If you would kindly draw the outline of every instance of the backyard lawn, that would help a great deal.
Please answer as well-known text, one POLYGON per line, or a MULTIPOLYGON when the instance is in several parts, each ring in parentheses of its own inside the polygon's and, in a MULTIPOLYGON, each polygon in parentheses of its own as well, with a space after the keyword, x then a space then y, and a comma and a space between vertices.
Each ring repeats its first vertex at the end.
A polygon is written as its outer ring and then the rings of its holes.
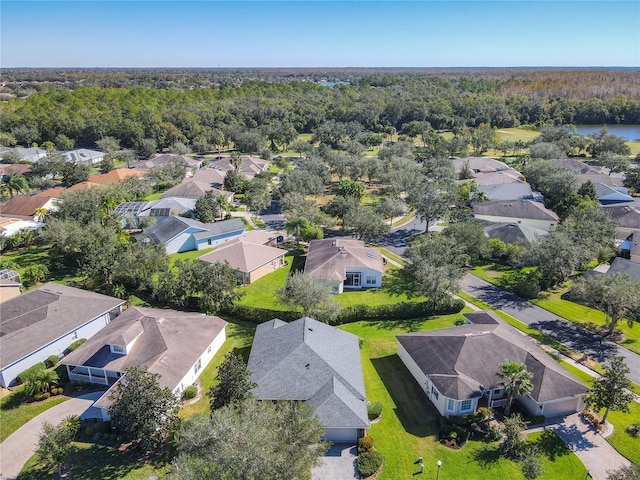
MULTIPOLYGON (((396 341, 394 335, 404 332, 453 326, 460 313, 426 320, 404 321, 359 322, 338 327, 364 338, 362 356, 367 398, 371 401, 380 401, 383 405, 382 419, 368 430, 379 452, 385 457, 385 465, 380 479, 409 478, 419 471, 416 459, 421 455, 424 459, 426 478, 434 478, 436 471, 436 461, 441 460, 443 464, 440 474, 441 479, 524 478, 519 464, 503 458, 498 444, 478 441, 471 441, 460 450, 452 450, 440 445, 437 439, 438 414, 396 354, 396 341)), ((584 478, 586 470, 577 457, 554 435, 532 434, 529 441, 538 443, 545 454, 543 465, 546 472, 540 479, 584 478)))

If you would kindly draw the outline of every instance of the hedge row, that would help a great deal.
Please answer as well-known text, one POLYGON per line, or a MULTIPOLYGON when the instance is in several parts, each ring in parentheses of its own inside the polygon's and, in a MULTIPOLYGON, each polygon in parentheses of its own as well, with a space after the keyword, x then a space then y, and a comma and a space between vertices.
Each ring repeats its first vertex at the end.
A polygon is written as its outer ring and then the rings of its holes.
MULTIPOLYGON (((451 299, 446 303, 434 308, 427 302, 417 303, 401 303, 375 306, 365 305, 355 305, 343 307, 336 318, 331 324, 341 324, 364 320, 412 319, 438 315, 458 313, 464 308, 464 301, 457 299, 451 299)), ((296 320, 302 316, 300 312, 288 310, 277 310, 241 305, 235 305, 226 313, 239 319, 255 323, 262 323, 277 318, 288 322, 296 320)))

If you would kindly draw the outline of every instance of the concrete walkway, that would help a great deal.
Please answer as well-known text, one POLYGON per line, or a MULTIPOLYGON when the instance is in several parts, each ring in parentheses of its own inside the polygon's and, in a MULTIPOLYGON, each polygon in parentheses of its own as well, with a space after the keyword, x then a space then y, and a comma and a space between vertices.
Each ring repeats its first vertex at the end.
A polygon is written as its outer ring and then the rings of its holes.
POLYGON ((335 444, 330 447, 325 456, 321 457, 319 465, 312 468, 312 480, 352 480, 360 478, 356 467, 357 449, 353 444, 335 444))
POLYGON ((593 480, 606 480, 608 471, 615 470, 630 465, 629 461, 615 450, 592 424, 578 415, 574 414, 565 418, 561 424, 551 427, 556 434, 567 444, 584 464, 593 480))
POLYGON ((100 391, 87 394, 77 398, 73 398, 47 410, 28 422, 8 437, 4 442, 0 443, 0 480, 16 479, 24 465, 35 452, 37 447, 38 435, 44 422, 58 424, 66 417, 72 415, 81 416, 105 392, 100 391))

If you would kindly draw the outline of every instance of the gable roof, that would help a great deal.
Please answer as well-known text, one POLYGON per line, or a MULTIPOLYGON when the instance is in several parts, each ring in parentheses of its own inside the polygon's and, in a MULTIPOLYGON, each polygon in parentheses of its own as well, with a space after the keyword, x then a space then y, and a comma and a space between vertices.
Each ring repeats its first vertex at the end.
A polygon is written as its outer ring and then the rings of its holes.
POLYGON ((519 332, 505 323, 492 312, 476 312, 464 314, 470 321, 474 322, 474 316, 492 316, 496 323, 469 324, 450 328, 396 335, 396 338, 425 375, 431 380, 439 391, 447 397, 459 400, 481 396, 483 389, 489 389, 500 385, 500 380, 497 374, 500 364, 506 361, 513 361, 524 364, 533 375, 533 389, 530 396, 538 402, 543 402, 587 393, 588 389, 585 385, 563 368, 552 358, 519 332))
MULTIPOLYGON (((31 165, 25 164, 17 163, 15 164, 0 164, 0 175, 3 175, 11 173, 18 172, 24 175, 25 174, 31 172, 31 165)), ((1 158, 1 153, 0 156, 1 158)))
POLYGON ((196 199, 191 198, 171 197, 167 197, 147 202, 139 212, 137 216, 150 216, 154 217, 159 216, 168 216, 172 214, 180 214, 191 211, 195 209, 196 199))
POLYGON ((539 229, 518 223, 492 223, 485 227, 485 232, 488 238, 493 238, 498 239, 507 244, 514 244, 529 245, 535 242, 538 237, 548 234, 547 231, 539 229))
MULTIPOLYGON (((243 156, 241 163, 237 171, 237 173, 241 174, 250 179, 254 177, 258 173, 264 170, 270 162, 268 160, 264 160, 260 158, 248 156, 243 156)), ((222 157, 210 162, 209 167, 225 172, 235 169, 231 163, 231 157, 222 157)))
POLYGON ((365 392, 359 348, 359 338, 354 335, 310 318, 305 317, 289 323, 276 319, 258 325, 247 366, 252 373, 252 379, 258 386, 252 391, 257 398, 265 400, 298 400, 307 401, 325 427, 364 428, 369 426, 365 401, 365 392))
POLYGON ((464 158, 451 160, 457 173, 460 172, 463 168, 467 161, 471 170, 477 173, 487 173, 505 170, 511 170, 511 168, 505 163, 490 157, 468 157, 464 158))
POLYGON ((91 366, 113 371, 123 371, 131 367, 147 367, 149 372, 160 374, 160 386, 173 390, 206 349, 225 328, 228 323, 218 317, 208 316, 201 313, 138 307, 129 307, 126 311, 117 317, 108 325, 63 359, 62 364, 91 366), (128 345, 134 338, 135 342, 126 355, 110 353, 109 344, 128 345))
POLYGON ((192 180, 199 182, 206 183, 215 186, 223 186, 226 172, 207 166, 199 169, 193 174, 192 180))
POLYGON ((381 253, 378 249, 366 247, 363 241, 344 238, 328 238, 330 239, 314 240, 310 242, 305 266, 304 273, 312 277, 327 280, 336 280, 341 281, 345 279, 346 268, 368 268, 382 273, 384 269, 381 253))
POLYGON ((489 185, 511 183, 518 183, 522 182, 524 178, 522 174, 513 168, 508 170, 504 170, 488 173, 480 173, 474 174, 473 179, 477 185, 489 185))
POLYGON ((3 368, 28 355, 43 346, 65 335, 101 315, 123 304, 125 300, 50 282, 3 303, 0 309, 0 368, 3 368))
POLYGON ((616 205, 614 206, 607 206, 606 210, 617 223, 622 227, 627 228, 640 229, 640 208, 632 205, 616 205))
POLYGON ((597 197, 599 202, 604 204, 631 202, 635 200, 630 196, 625 193, 626 189, 616 188, 606 185, 600 182, 593 183, 594 184, 597 197))
POLYGON ((91 150, 82 148, 70 151, 60 153, 60 155, 70 162, 83 163, 94 163, 95 161, 100 160, 104 157, 104 153, 100 151, 95 150, 91 150))
POLYGON ((206 263, 228 262, 233 269, 241 272, 248 273, 284 255, 287 251, 277 248, 245 241, 241 237, 226 243, 215 250, 198 258, 206 263))
POLYGON ((36 213, 36 209, 43 208, 55 197, 30 195, 16 195, 9 200, 6 204, 0 206, 0 215, 5 216, 10 216, 23 217, 33 217, 36 213))
POLYGON ((140 177, 145 175, 149 172, 134 168, 118 168, 110 171, 110 172, 102 174, 97 173, 89 176, 89 181, 94 183, 103 184, 119 183, 131 176, 140 177))
POLYGON ((196 167, 200 165, 201 161, 183 155, 173 154, 161 154, 149 159, 138 163, 137 168, 144 169, 150 169, 156 167, 161 167, 171 163, 179 163, 189 167, 196 167))
POLYGON ((579 181, 582 183, 587 183, 585 182, 590 181, 595 184, 599 182, 612 187, 618 187, 623 185, 623 178, 619 177, 611 176, 601 173, 589 173, 585 174, 578 174, 579 181))
POLYGON ((559 218, 553 211, 546 209, 542 203, 528 200, 513 200, 511 201, 500 201, 478 202, 474 203, 474 215, 481 215, 514 218, 518 218, 558 222, 559 218))
POLYGON ((533 193, 531 187, 528 183, 520 182, 508 183, 496 184, 480 185, 476 188, 480 191, 485 193, 490 200, 513 200, 531 197, 533 193))
POLYGON ((550 161, 561 167, 580 175, 600 175, 602 170, 598 167, 594 167, 576 159, 570 158, 566 158, 562 159, 554 159, 550 161))
POLYGON ((237 218, 206 224, 200 221, 172 215, 162 222, 154 226, 145 229, 145 233, 150 237, 154 244, 164 244, 183 232, 190 228, 197 230, 193 235, 196 239, 211 237, 244 229, 245 225, 241 218, 237 218))
POLYGON ((205 196, 207 191, 212 191, 217 195, 222 195, 226 197, 233 196, 233 192, 228 192, 214 188, 211 184, 192 180, 186 180, 181 183, 173 187, 162 194, 160 198, 173 197, 179 197, 194 198, 196 199, 205 196))

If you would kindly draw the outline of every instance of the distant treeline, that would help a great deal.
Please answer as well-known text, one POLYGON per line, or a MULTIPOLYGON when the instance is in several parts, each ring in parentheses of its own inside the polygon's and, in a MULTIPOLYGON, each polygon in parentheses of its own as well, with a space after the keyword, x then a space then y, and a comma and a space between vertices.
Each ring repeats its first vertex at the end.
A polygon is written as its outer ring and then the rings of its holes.
POLYGON ((410 69, 391 69, 383 74, 373 69, 322 70, 318 69, 251 70, 3 70, 5 102, 0 103, 0 128, 2 143, 25 144, 52 142, 57 146, 94 147, 96 141, 107 136, 119 139, 123 148, 139 149, 145 140, 153 140, 159 149, 180 143, 187 145, 224 145, 246 132, 257 133, 273 145, 286 145, 299 133, 314 133, 324 125, 343 125, 347 131, 380 133, 399 132, 410 122, 421 122, 441 131, 487 124, 498 127, 555 124, 640 124, 640 74, 634 69, 603 70, 451 69, 429 72, 410 69), (328 88, 317 84, 322 80, 347 81, 351 84, 328 88))

